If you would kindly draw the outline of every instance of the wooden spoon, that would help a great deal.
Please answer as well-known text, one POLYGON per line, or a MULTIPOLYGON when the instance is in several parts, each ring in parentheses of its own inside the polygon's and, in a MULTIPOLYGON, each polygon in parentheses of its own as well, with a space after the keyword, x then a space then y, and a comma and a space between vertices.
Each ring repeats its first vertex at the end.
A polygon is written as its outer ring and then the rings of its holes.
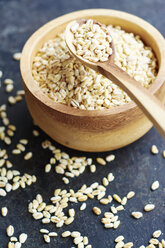
MULTIPOLYGON (((72 22, 67 25, 65 33, 65 38, 67 46, 71 54, 77 59, 85 65, 96 71, 100 73, 106 77, 111 80, 127 93, 134 102, 140 107, 143 112, 150 120, 165 139, 165 109, 162 103, 153 95, 138 82, 130 76, 123 70, 115 64, 114 60, 115 56, 115 52, 113 42, 109 43, 113 51, 112 55, 110 55, 108 60, 104 62, 91 62, 76 54, 75 46, 73 44, 74 36, 70 29, 75 22, 79 23, 80 25, 86 22, 86 19, 79 19, 72 22)), ((96 21, 93 22, 101 26, 102 24, 96 21)))

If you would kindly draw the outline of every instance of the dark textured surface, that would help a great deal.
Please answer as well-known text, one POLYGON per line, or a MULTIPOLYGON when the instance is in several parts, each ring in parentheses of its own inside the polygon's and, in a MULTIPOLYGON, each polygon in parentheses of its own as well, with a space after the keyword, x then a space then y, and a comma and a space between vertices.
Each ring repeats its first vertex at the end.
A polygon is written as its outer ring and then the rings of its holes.
MULTIPOLYGON (((17 191, 9 193, 6 198, 0 198, 0 207, 7 206, 9 210, 8 216, 5 218, 0 217, 0 248, 7 247, 8 238, 6 237, 5 230, 9 224, 13 224, 15 228, 15 236, 25 231, 28 235, 28 241, 22 246, 27 248, 50 247, 73 247, 71 238, 61 239, 60 234, 65 230, 77 230, 81 231, 82 235, 87 235, 91 244, 96 248, 110 248, 114 247, 114 238, 121 234, 125 236, 125 242, 132 241, 136 248, 143 244, 147 245, 153 231, 160 229, 165 232, 165 183, 164 179, 165 171, 165 161, 162 156, 162 150, 165 149, 165 143, 154 128, 140 140, 129 146, 114 152, 116 156, 116 160, 105 167, 97 165, 97 170, 95 174, 90 174, 88 169, 78 178, 72 180, 68 187, 61 182, 62 177, 57 175, 53 170, 50 174, 45 175, 44 170, 44 165, 48 162, 51 155, 48 150, 42 150, 41 143, 47 136, 40 131, 40 136, 35 138, 32 134, 33 124, 24 101, 14 106, 9 106, 7 111, 12 123, 17 126, 17 131, 12 144, 8 149, 9 153, 9 157, 14 164, 14 168, 19 169, 22 173, 27 172, 36 175, 38 179, 37 183, 23 190, 19 188, 17 191), (46 203, 53 194, 53 190, 57 187, 78 189, 81 185, 85 183, 89 185, 93 182, 101 180, 109 171, 113 172, 116 178, 108 189, 108 194, 118 193, 122 197, 130 190, 136 191, 136 197, 129 201, 125 211, 119 213, 121 224, 117 230, 105 230, 100 222, 100 217, 95 217, 91 211, 92 207, 100 204, 95 200, 91 200, 87 201, 87 209, 81 212, 77 210, 75 222, 72 225, 63 227, 58 231, 53 224, 49 224, 45 225, 49 230, 55 230, 59 233, 59 237, 51 239, 51 244, 45 244, 39 230, 43 225, 38 221, 33 220, 27 209, 28 201, 34 198, 37 193, 42 193, 46 203), (28 138, 30 141, 27 147, 27 151, 33 150, 34 154, 33 159, 24 162, 23 155, 13 156, 10 152, 15 146, 18 140, 23 137, 28 138), (137 210, 142 211, 144 205, 149 202, 156 204, 156 209, 152 212, 148 213, 144 213, 144 218, 139 220, 135 220, 130 217, 130 213, 137 210), (150 148, 153 143, 159 146, 161 153, 155 156, 150 153, 150 148), (151 192, 150 185, 155 180, 160 180, 160 187, 156 192, 151 192)), ((75 0, 42 0, 38 1, 26 0, 0 0, 0 68, 4 73, 4 78, 8 77, 14 79, 15 83, 14 94, 17 90, 22 88, 18 62, 12 60, 12 54, 17 51, 20 51, 28 37, 38 28, 43 24, 52 19, 63 14, 76 10, 90 8, 110 8, 122 10, 135 14, 145 19, 151 23, 161 31, 165 35, 164 27, 165 25, 165 0, 145 0, 141 1, 123 0, 85 0, 81 1, 75 0)), ((57 144, 55 145, 59 147, 73 155, 81 155, 92 156, 94 159, 99 154, 87 154, 67 149, 57 144)), ((0 104, 7 103, 7 95, 3 86, 0 90, 0 104)), ((102 211, 107 211, 110 206, 101 206, 102 211)), ((78 210, 80 204, 72 205, 78 210)), ((109 153, 103 153, 99 156, 104 156, 109 153)), ((6 146, 0 143, 1 148, 6 146)))

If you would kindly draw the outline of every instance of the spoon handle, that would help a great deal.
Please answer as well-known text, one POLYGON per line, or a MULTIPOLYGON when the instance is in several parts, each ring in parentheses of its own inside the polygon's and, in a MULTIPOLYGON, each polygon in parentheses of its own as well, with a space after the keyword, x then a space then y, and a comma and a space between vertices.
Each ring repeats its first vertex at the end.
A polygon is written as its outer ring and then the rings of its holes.
POLYGON ((124 71, 116 65, 114 63, 108 62, 110 63, 102 63, 98 66, 97 70, 106 77, 111 80, 127 93, 131 98, 141 109, 154 125, 164 138, 165 138, 165 109, 162 103, 153 95, 138 82, 131 77, 124 71))

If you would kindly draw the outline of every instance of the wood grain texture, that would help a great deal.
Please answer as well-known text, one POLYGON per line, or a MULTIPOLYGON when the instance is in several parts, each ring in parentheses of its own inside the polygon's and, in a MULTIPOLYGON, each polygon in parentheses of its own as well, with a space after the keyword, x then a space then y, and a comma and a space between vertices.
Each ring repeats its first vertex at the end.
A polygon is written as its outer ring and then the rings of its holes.
POLYGON ((165 44, 164 39, 160 33, 155 28, 145 21, 135 16, 123 12, 111 10, 97 9, 74 12, 60 17, 48 23, 35 32, 26 43, 23 50, 21 61, 21 72, 24 86, 26 93, 26 99, 29 110, 36 123, 50 136, 57 141, 62 144, 75 149, 87 151, 100 151, 113 150, 124 146, 133 142, 142 136, 151 128, 152 124, 144 115, 140 109, 136 106, 134 102, 106 110, 87 111, 75 109, 62 104, 56 103, 49 98, 44 94, 42 92, 34 81, 31 71, 32 63, 34 57, 36 53, 46 40, 53 38, 56 34, 62 32, 68 23, 78 18, 92 18, 105 24, 119 25, 128 32, 133 32, 140 35, 145 43, 152 47, 158 59, 159 65, 159 70, 155 81, 149 90, 153 94, 155 94, 163 103, 165 100, 165 87, 164 83, 165 73, 165 44))

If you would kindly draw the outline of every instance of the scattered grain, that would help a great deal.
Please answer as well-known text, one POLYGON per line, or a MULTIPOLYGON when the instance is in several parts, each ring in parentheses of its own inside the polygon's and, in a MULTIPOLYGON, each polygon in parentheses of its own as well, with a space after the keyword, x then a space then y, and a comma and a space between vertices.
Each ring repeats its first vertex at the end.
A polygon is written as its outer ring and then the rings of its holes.
POLYGON ((62 177, 62 179, 65 184, 69 184, 69 179, 66 177, 62 177))
POLYGON ((83 237, 81 236, 74 238, 74 244, 75 244, 77 245, 83 241, 83 237))
POLYGON ((113 161, 115 159, 115 155, 111 154, 107 156, 106 157, 106 161, 109 162, 113 161))
POLYGON ((24 145, 27 145, 28 144, 28 140, 26 139, 20 139, 19 142, 24 145))
POLYGON ((12 92, 14 88, 13 84, 10 84, 6 85, 6 92, 10 93, 11 92, 12 92))
POLYGON ((117 243, 124 240, 124 236, 120 235, 121 236, 118 236, 115 240, 116 244, 117 243))
POLYGON ((155 205, 153 204, 147 204, 146 206, 145 204, 144 210, 147 211, 152 211, 155 207, 155 205))
MULTIPOLYGON (((67 237, 71 235, 71 232, 70 231, 66 231, 61 234, 63 238, 64 237, 67 237)), ((72 235, 72 237, 73 237, 73 236, 72 235)))
POLYGON ((100 215, 101 213, 101 209, 97 207, 93 207, 93 211, 96 215, 100 215))
POLYGON ((16 155, 21 153, 22 152, 18 149, 14 149, 11 151, 13 152, 11 153, 16 155))
POLYGON ((162 233, 161 230, 156 230, 153 234, 152 236, 155 238, 159 238, 162 233))
POLYGON ((114 222, 113 227, 115 229, 117 229, 118 228, 120 224, 120 220, 118 220, 114 222))
POLYGON ((103 158, 97 157, 99 158, 96 158, 97 163, 99 163, 99 164, 104 166, 105 164, 106 166, 106 162, 103 158))
POLYGON ((16 103, 15 97, 11 96, 8 97, 8 102, 12 105, 16 103))
POLYGON ((33 214, 33 218, 37 220, 43 218, 43 214, 39 212, 37 212, 33 214))
POLYGON ((106 205, 110 202, 108 198, 102 198, 100 201, 101 204, 106 205))
POLYGON ((129 242, 125 244, 124 243, 124 248, 129 248, 133 247, 133 242, 129 242))
POLYGON ((10 138, 6 136, 4 139, 4 142, 8 145, 12 144, 11 143, 11 139, 10 138))
POLYGON ((16 242, 14 246, 16 248, 21 248, 21 243, 20 242, 16 242))
POLYGON ((6 195, 6 191, 4 189, 0 188, 0 196, 5 197, 6 195))
POLYGON ((102 182, 105 187, 109 185, 109 182, 107 178, 105 176, 102 180, 102 182))
POLYGON ((113 199, 119 203, 121 203, 121 198, 116 194, 114 194, 113 197, 113 199))
POLYGON ((80 237, 81 235, 81 233, 77 231, 73 231, 71 234, 71 237, 76 238, 76 237, 80 237))
POLYGON ((22 152, 26 151, 25 150, 25 146, 19 143, 20 144, 17 144, 16 148, 17 146, 17 150, 18 149, 22 152))
POLYGON ((123 241, 119 241, 115 246, 115 248, 120 248, 124 247, 124 242, 123 241))
POLYGON ((26 242, 27 238, 28 237, 26 233, 21 233, 23 234, 20 234, 19 238, 19 242, 22 244, 26 242))
POLYGON ((39 136, 39 132, 37 130, 33 130, 32 132, 34 136, 37 136, 35 137, 39 136))
POLYGON ((74 217, 75 215, 75 211, 72 207, 72 209, 69 209, 68 212, 70 217, 74 217))
POLYGON ((151 153, 154 154, 158 154, 159 152, 159 151, 156 145, 152 145, 151 149, 151 153))
POLYGON ((111 206, 110 209, 114 215, 115 214, 117 213, 117 209, 113 206, 111 206))
POLYGON ((65 221, 65 225, 69 225, 74 221, 74 217, 70 217, 65 221))
POLYGON ((93 163, 91 166, 90 164, 90 169, 91 173, 97 172, 96 171, 96 167, 93 163))
POLYGON ((21 53, 19 52, 13 54, 13 59, 19 61, 21 58, 21 53))
POLYGON ((8 244, 8 248, 15 248, 15 244, 13 242, 9 242, 8 244))
POLYGON ((125 206, 127 203, 127 197, 123 197, 121 201, 121 204, 125 206))
POLYGON ((44 234, 43 238, 44 236, 44 240, 46 243, 50 243, 50 238, 47 234, 44 234))
POLYGON ((135 192, 134 191, 130 191, 127 195, 127 199, 130 199, 134 197, 135 196, 135 192))
POLYGON ((153 191, 158 189, 159 187, 159 181, 154 181, 151 186, 151 188, 153 191))
POLYGON ((120 211, 124 210, 124 209, 123 205, 120 205, 116 207, 117 212, 118 211, 120 211))
POLYGON ((9 237, 13 236, 14 232, 14 227, 11 225, 9 225, 6 230, 7 236, 9 237))
POLYGON ((113 228, 114 224, 112 223, 106 223, 105 225, 104 223, 104 228, 108 229, 113 228))
POLYGON ((45 173, 49 173, 51 170, 51 164, 46 164, 45 169, 45 173))
POLYGON ((32 152, 28 152, 24 157, 25 160, 30 160, 28 159, 32 158, 33 155, 32 152))
POLYGON ((12 79, 8 78, 6 78, 4 81, 5 86, 6 85, 15 83, 14 82, 12 79))
POLYGON ((58 236, 57 232, 51 232, 47 235, 49 235, 49 237, 54 237, 58 236))
POLYGON ((132 212, 131 215, 136 219, 142 218, 143 216, 144 215, 140 212, 136 211, 137 212, 132 212))
POLYGON ((50 232, 46 229, 40 229, 40 233, 48 234, 50 232))
POLYGON ((13 242, 17 242, 18 241, 17 237, 12 236, 11 238, 10 236, 10 241, 13 242))
POLYGON ((113 181, 115 177, 114 177, 113 173, 109 173, 107 177, 108 181, 111 182, 113 181))
POLYGON ((7 207, 2 207, 1 210, 1 214, 3 217, 7 216, 8 211, 7 207))
POLYGON ((82 211, 86 209, 86 203, 84 202, 80 207, 81 212, 82 211))
POLYGON ((155 238, 151 238, 149 241, 150 244, 157 245, 159 244, 159 241, 155 238))

